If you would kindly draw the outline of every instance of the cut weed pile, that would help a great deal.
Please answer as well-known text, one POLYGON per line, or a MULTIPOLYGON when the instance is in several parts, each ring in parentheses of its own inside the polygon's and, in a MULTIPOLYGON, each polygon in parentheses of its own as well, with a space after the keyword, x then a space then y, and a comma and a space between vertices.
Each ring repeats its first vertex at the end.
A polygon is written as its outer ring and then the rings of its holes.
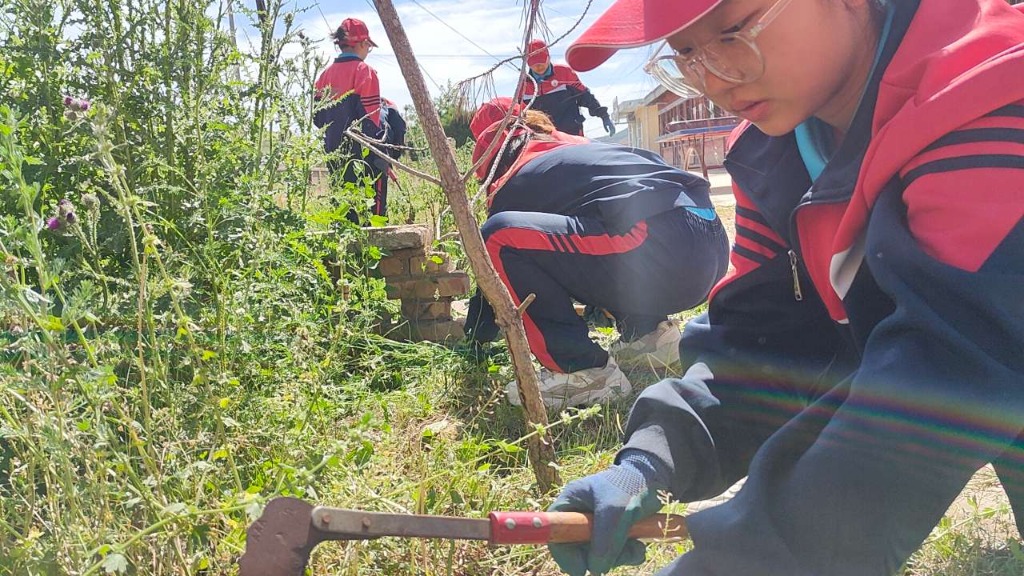
MULTIPOLYGON (((0 245, 0 575, 231 575, 244 546, 244 531, 271 497, 287 495, 345 508, 483 518, 490 510, 541 510, 555 495, 538 493, 525 451, 523 413, 506 402, 503 389, 513 377, 502 343, 481 350, 395 342, 375 334, 381 318, 398 314, 398 303, 387 300, 382 281, 369 275, 382 254, 372 247, 355 250, 364 233, 344 219, 350 208, 367 215, 371 186, 334 186, 323 198, 312 195, 310 171, 326 162, 319 135, 310 124, 312 82, 324 62, 281 0, 269 0, 263 18, 248 14, 261 39, 253 53, 238 50, 219 1, 170 3, 154 0, 114 0, 89 6, 22 0, 0 8, 0 245)), ((544 548, 489 548, 481 543, 388 539, 324 544, 313 555, 312 574, 419 575, 559 574, 544 548)), ((905 575, 1023 574, 1024 564, 1005 503, 988 500, 992 482, 971 487, 962 506, 940 525, 905 575)), ((628 402, 554 415, 546 435, 556 448, 561 476, 566 481, 603 469, 613 461, 629 407, 628 402)), ((452 262, 465 262, 441 190, 403 176, 392 200, 396 220, 430 222, 452 262)), ((647 565, 619 573, 651 574, 687 547, 676 543, 651 545, 647 565)), ((434 170, 410 113, 410 162, 427 173, 434 170)), ((637 392, 666 374, 638 368, 628 374, 637 392)), ((456 118, 450 93, 437 101, 443 118, 456 118)), ((593 334, 606 345, 615 335, 605 329, 593 334)), ((468 149, 456 151, 463 170, 468 169, 468 149)))

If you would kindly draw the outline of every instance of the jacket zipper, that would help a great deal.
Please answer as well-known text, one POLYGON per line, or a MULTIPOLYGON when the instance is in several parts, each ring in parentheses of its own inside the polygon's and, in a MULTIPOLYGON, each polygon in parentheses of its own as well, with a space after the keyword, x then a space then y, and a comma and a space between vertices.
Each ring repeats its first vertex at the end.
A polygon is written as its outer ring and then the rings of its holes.
POLYGON ((799 276, 797 264, 798 264, 798 256, 792 249, 788 251, 792 272, 794 297, 796 301, 803 301, 803 296, 799 276))
POLYGON ((789 257, 793 279, 794 298, 798 301, 803 301, 803 296, 802 289, 799 278, 799 270, 798 265, 800 261, 800 239, 796 219, 797 213, 800 209, 817 204, 830 204, 838 202, 848 202, 851 195, 844 195, 844 197, 838 200, 806 200, 798 203, 790 213, 789 222, 790 242, 789 257))

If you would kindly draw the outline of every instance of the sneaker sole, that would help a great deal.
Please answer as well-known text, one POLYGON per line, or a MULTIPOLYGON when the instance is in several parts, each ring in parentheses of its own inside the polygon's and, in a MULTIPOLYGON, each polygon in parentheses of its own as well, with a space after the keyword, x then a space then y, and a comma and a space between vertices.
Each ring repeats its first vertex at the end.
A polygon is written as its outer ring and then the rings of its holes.
MULTIPOLYGON (((593 405, 627 397, 631 391, 631 387, 622 392, 617 392, 608 388, 600 390, 583 392, 564 398, 557 398, 545 397, 542 393, 542 400, 548 410, 561 410, 570 407, 593 405)), ((509 386, 506 391, 506 395, 511 405, 522 406, 516 386, 509 386)))

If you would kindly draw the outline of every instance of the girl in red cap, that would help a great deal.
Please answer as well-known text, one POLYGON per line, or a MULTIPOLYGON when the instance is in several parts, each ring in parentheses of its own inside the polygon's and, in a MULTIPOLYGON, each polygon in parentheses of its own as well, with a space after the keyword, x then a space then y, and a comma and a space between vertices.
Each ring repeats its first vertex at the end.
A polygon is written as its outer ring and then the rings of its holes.
POLYGON ((608 135, 615 135, 615 126, 609 116, 607 108, 603 107, 570 67, 562 64, 552 64, 547 44, 541 39, 534 39, 528 44, 527 63, 530 69, 528 73, 534 81, 526 79, 520 91, 519 100, 522 104, 532 103, 531 109, 543 112, 551 118, 557 130, 566 134, 583 135, 583 117, 578 110, 582 107, 587 107, 590 116, 600 118, 608 135))
POLYGON ((551 508, 595 512, 592 541, 584 545, 551 545, 551 553, 569 575, 603 574, 616 565, 642 563, 644 546, 625 538, 629 525, 661 508, 658 492, 665 489, 680 501, 706 500, 745 476, 747 482, 733 499, 687 518, 694 548, 658 574, 694 576, 886 576, 896 573, 928 535, 975 472, 991 462, 1002 482, 1021 530, 1024 524, 1024 162, 1024 15, 1002 0, 618 0, 566 52, 575 70, 592 70, 618 49, 666 41, 645 69, 680 95, 702 94, 746 120, 734 133, 725 164, 732 176, 737 203, 737 237, 731 259, 734 269, 711 292, 708 313, 686 325, 680 347, 686 374, 646 388, 632 409, 614 467, 568 484, 551 508))
MULTIPOLYGON (((678 362, 679 327, 668 315, 697 306, 727 268, 728 240, 709 198, 709 185, 704 179, 668 166, 659 156, 643 150, 603 144, 557 131, 545 114, 531 110, 505 130, 498 131, 510 102, 495 101, 482 107, 471 122, 477 142, 472 156, 481 182, 494 173, 488 191, 489 216, 481 230, 492 263, 518 305, 532 293, 536 298, 524 309, 523 320, 532 353, 542 365, 539 390, 546 405, 555 409, 627 397, 632 387, 618 364, 667 366, 678 362), (612 312, 622 339, 607 351, 589 338, 587 322, 575 312, 573 300, 612 312), (479 131, 488 118, 493 123, 479 131), (511 132, 503 152, 502 143, 511 132)), ((466 325, 468 338, 484 343, 498 336, 493 311, 479 293, 471 300, 466 325)), ((518 387, 512 382, 507 391, 511 403, 520 404, 518 387)))
MULTIPOLYGON (((320 76, 315 84, 317 100, 328 99, 337 101, 317 111, 313 123, 318 127, 326 127, 324 145, 328 153, 339 152, 338 156, 327 162, 330 174, 341 174, 341 182, 350 183, 360 188, 371 181, 374 191, 374 199, 371 211, 374 215, 385 215, 387 208, 387 176, 389 163, 372 152, 363 157, 363 148, 359 143, 345 136, 345 130, 354 122, 360 121, 361 132, 368 137, 391 144, 398 131, 389 129, 388 117, 394 118, 397 112, 382 106, 377 72, 363 61, 376 45, 370 37, 366 23, 354 18, 346 18, 333 34, 334 42, 340 52, 333 62, 320 76)), ((357 213, 354 209, 349 212, 348 219, 357 223, 357 213)))

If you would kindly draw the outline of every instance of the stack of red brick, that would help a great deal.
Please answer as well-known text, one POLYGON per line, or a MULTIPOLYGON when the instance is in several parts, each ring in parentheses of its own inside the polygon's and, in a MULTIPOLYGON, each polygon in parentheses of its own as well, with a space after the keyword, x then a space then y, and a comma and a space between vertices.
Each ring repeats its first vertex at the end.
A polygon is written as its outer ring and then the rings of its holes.
POLYGON ((452 319, 451 310, 454 299, 469 292, 470 284, 468 275, 462 271, 456 270, 445 253, 431 251, 432 235, 428 225, 413 225, 367 228, 369 243, 380 248, 384 255, 378 264, 378 272, 385 280, 389 299, 400 299, 403 321, 389 331, 390 335, 415 341, 454 342, 464 337, 462 323, 452 319))

